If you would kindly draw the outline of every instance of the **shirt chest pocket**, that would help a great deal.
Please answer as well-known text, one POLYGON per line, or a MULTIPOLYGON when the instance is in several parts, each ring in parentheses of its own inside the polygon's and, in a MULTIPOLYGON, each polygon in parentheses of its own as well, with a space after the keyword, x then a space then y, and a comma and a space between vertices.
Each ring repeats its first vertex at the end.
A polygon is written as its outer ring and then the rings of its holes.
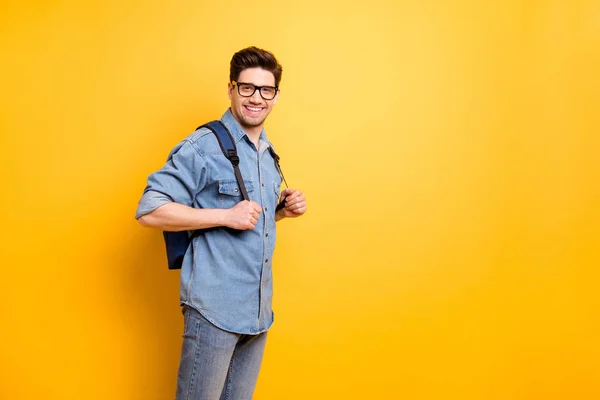
MULTIPOLYGON (((230 180, 220 180, 218 183, 218 193, 219 203, 222 208, 230 208, 234 206, 238 203, 243 200, 242 193, 239 187, 237 180, 232 179, 230 180)), ((244 184, 251 200, 252 200, 252 193, 254 190, 254 186, 253 181, 249 180, 244 180, 244 184)))

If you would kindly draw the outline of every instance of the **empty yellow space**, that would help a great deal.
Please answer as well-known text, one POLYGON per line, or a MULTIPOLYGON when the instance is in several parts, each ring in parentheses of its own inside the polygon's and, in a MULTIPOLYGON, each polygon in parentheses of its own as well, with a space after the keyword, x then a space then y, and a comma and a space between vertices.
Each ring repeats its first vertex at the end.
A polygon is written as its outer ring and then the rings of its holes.
POLYGON ((255 395, 256 400, 363 399, 458 400, 590 400, 600 398, 600 185, 600 4, 596 1, 299 1, 50 1, 4 2, 0 8, 0 100, 1 264, 0 399, 174 399, 182 329, 177 272, 167 270, 161 233, 140 227, 133 217, 148 174, 161 166, 171 148, 199 125, 222 115, 228 105, 226 89, 232 53, 252 44, 273 51, 284 67, 280 99, 266 126, 290 185, 306 192, 310 209, 304 218, 280 222, 275 260, 275 317, 255 395))

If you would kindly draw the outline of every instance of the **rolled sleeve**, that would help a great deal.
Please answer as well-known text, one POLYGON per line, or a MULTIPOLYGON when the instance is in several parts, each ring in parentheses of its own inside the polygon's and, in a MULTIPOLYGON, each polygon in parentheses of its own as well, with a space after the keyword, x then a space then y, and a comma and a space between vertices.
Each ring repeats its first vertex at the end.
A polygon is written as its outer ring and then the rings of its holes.
POLYGON ((143 216, 153 211, 163 205, 174 201, 170 197, 162 193, 156 191, 148 190, 142 196, 138 204, 135 218, 138 219, 143 216))
POLYGON ((175 202, 192 207, 196 196, 200 192, 204 185, 204 181, 206 178, 206 169, 205 160, 198 153, 190 142, 185 141, 172 151, 165 165, 159 170, 151 174, 148 178, 147 185, 139 202, 136 214, 136 219, 153 211, 159 207, 170 202, 175 202))

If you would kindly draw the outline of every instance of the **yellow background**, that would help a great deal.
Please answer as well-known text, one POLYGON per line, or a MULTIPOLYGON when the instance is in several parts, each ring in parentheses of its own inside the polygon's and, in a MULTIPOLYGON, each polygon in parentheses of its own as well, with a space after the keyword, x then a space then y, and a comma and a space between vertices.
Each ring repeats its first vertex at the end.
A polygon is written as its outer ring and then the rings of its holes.
POLYGON ((0 66, 1 262, 0 399, 173 399, 181 340, 182 320, 178 305, 178 274, 167 270, 161 233, 140 227, 132 217, 148 174, 161 166, 172 146, 203 122, 219 117, 229 104, 226 93, 229 60, 235 51, 252 44, 272 50, 284 65, 281 97, 266 127, 280 155, 288 183, 308 194, 310 210, 304 218, 280 222, 275 264, 275 319, 254 399, 458 399, 463 400, 600 399, 600 242, 599 238, 600 8, 599 1, 299 1, 225 2, 71 1, 11 2, 0 5, 0 66))

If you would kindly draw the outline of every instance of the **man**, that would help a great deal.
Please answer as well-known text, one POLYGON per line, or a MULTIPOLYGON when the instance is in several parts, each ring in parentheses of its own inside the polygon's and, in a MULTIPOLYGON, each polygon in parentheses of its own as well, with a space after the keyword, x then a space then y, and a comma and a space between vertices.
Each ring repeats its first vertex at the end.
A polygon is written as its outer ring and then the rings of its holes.
POLYGON ((272 268, 271 261, 275 243, 275 223, 284 218, 293 218, 303 215, 307 209, 305 197, 300 190, 286 189, 280 193, 281 178, 262 125, 280 96, 279 85, 283 69, 271 52, 250 46, 236 53, 231 60, 228 93, 232 105, 220 119, 232 134, 240 160, 239 165, 250 200, 243 202, 231 163, 223 154, 215 135, 206 128, 194 132, 173 149, 166 164, 148 177, 148 184, 140 201, 136 217, 142 225, 168 231, 201 230, 201 234, 195 237, 184 258, 181 273, 181 301, 184 317, 183 346, 178 376, 177 399, 214 400, 243 400, 252 398, 261 362, 268 330, 273 321, 272 301, 272 268), (276 211, 279 201, 286 205, 276 211))

